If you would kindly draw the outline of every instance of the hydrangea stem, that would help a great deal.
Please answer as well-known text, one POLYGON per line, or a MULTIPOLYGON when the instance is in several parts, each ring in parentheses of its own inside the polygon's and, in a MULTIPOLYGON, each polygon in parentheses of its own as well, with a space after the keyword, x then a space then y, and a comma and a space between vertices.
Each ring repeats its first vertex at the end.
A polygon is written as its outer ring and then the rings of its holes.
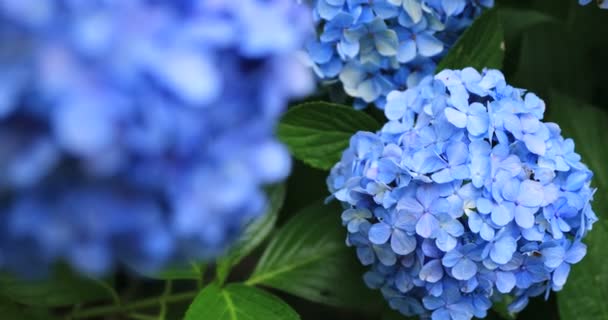
POLYGON ((162 297, 157 297, 145 299, 122 305, 101 306, 77 311, 66 317, 66 320, 91 318, 115 314, 125 314, 134 311, 157 306, 162 302, 169 304, 190 300, 195 298, 199 291, 198 290, 170 295, 162 297))

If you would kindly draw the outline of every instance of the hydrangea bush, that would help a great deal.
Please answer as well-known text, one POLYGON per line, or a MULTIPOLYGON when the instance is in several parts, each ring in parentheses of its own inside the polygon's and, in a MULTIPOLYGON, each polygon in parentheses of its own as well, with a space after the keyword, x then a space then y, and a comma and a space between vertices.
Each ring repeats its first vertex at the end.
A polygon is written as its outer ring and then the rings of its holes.
POLYGON ((0 227, 0 266, 21 272, 31 273, 47 269, 48 265, 63 259, 82 272, 96 274, 105 273, 119 261, 144 272, 154 270, 176 259, 207 259, 221 253, 239 233, 243 225, 263 212, 266 200, 260 185, 276 182, 286 177, 290 170, 290 159, 285 149, 273 137, 273 128, 288 99, 308 93, 312 88, 312 74, 295 56, 313 29, 309 10, 288 0, 276 1, 143 1, 35 1, 9 0, 0 2, 0 64, 3 70, 0 80, 0 193, 2 197, 0 227))
POLYGON ((436 320, 484 318, 493 301, 507 295, 515 298, 508 310, 515 312, 521 311, 532 297, 563 289, 572 266, 584 257, 587 248, 582 241, 597 219, 590 205, 595 190, 590 187, 592 173, 574 150, 574 141, 562 137, 558 124, 542 122, 546 104, 534 94, 508 85, 500 70, 486 70, 481 73, 468 67, 462 70, 445 70, 421 81, 419 87, 388 93, 385 114, 388 121, 378 133, 360 132, 353 136, 341 160, 332 170, 328 180, 329 189, 346 207, 341 219, 348 230, 347 244, 356 248, 360 263, 371 267, 364 277, 368 286, 381 290, 391 307, 408 316, 418 315, 436 320))
POLYGON ((434 72, 437 64, 460 35, 484 9, 494 6, 494 0, 452 0, 448 1, 394 0, 316 0, 313 12, 320 29, 318 39, 309 43, 307 47, 316 72, 322 79, 339 79, 346 93, 356 99, 355 105, 361 108, 371 102, 383 110, 386 96, 391 90, 402 90, 415 85, 422 79, 434 72))

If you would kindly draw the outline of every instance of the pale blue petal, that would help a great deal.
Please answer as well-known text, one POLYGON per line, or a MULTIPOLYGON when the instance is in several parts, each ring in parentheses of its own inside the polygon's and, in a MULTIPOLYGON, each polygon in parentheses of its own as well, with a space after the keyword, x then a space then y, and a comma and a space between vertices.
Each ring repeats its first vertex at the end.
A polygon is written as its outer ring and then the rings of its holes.
POLYGON ((443 268, 439 259, 435 259, 425 264, 420 271, 419 276, 422 280, 432 283, 438 282, 442 278, 444 273, 443 268))
POLYGON ((369 231, 369 235, 368 236, 370 241, 375 244, 382 244, 386 243, 391 235, 392 229, 388 224, 380 222, 373 225, 372 226, 369 231))
POLYGON ((423 206, 419 203, 417 199, 409 197, 407 197, 399 200, 397 205, 397 209, 399 210, 403 210, 408 213, 412 213, 421 214, 424 210, 423 206))
POLYGON ((514 212, 510 211, 506 206, 497 204, 498 205, 494 205, 492 211, 491 216, 492 222, 499 226, 504 226, 506 225, 513 220, 514 216, 514 212))
POLYGON ((409 236, 403 231, 396 229, 393 233, 391 239, 391 247, 397 254, 402 255, 406 255, 412 252, 416 249, 416 240, 415 236, 409 236))
POLYGON ((555 246, 553 247, 546 248, 541 251, 546 266, 553 269, 558 267, 559 265, 563 263, 566 253, 563 247, 559 246, 555 246))
POLYGON ((517 244, 514 238, 509 237, 505 237, 495 242, 493 247, 490 252, 490 256, 493 261, 499 264, 505 264, 509 262, 513 256, 513 255, 516 250, 517 244))
POLYGON ((554 271, 553 276, 553 280, 554 284, 560 287, 564 286, 566 282, 571 268, 569 264, 563 263, 565 264, 562 264, 554 271))
POLYGON ((399 44, 398 38, 396 32, 393 30, 385 30, 378 33, 375 33, 374 36, 376 48, 381 55, 391 57, 397 55, 399 44))
POLYGON ((439 228, 439 224, 436 218, 431 214, 427 213, 423 214, 416 225, 416 233, 421 236, 425 238, 429 238, 434 235, 435 231, 439 228))
POLYGON ((431 35, 425 33, 421 33, 417 35, 416 40, 418 51, 422 56, 427 57, 431 57, 435 56, 439 54, 443 51, 444 47, 443 42, 437 39, 431 35))
POLYGON ((512 291, 515 286, 516 282, 516 278, 514 274, 510 272, 505 272, 497 271, 496 274, 496 286, 499 292, 504 293, 508 293, 512 291))
POLYGON ((415 59, 417 55, 417 51, 416 44, 413 40, 407 40, 402 42, 399 46, 397 56, 398 61, 402 63, 407 63, 415 59))
POLYGON ((452 269, 452 274, 456 279, 461 280, 468 280, 472 278, 477 272, 477 267, 476 263, 468 259, 461 259, 452 269))
POLYGON ((467 118, 466 114, 453 108, 446 108, 444 112, 448 121, 458 128, 465 128, 467 125, 467 118))
POLYGON ((526 229, 533 228, 535 219, 534 215, 535 211, 538 211, 536 209, 532 209, 520 206, 515 207, 515 220, 518 225, 523 228, 526 229))
POLYGON ((419 0, 401 0, 403 1, 402 5, 405 10, 408 14, 414 23, 419 23, 422 18, 423 13, 421 4, 419 0))
POLYGON ((405 92, 399 91, 392 91, 386 96, 387 102, 385 108, 385 116, 390 120, 396 120, 400 119, 405 115, 408 105, 405 92))
POLYGON ((545 155, 546 150, 546 146, 545 139, 539 136, 530 134, 526 134, 523 136, 523 140, 525 144, 529 151, 538 155, 543 156, 545 155))
POLYGON ((435 173, 430 177, 437 183, 441 184, 453 181, 454 179, 452 176, 451 170, 449 169, 444 169, 440 171, 435 173))
POLYGON ((526 180, 521 183, 520 187, 520 191, 517 200, 521 205, 529 207, 538 207, 542 204, 544 197, 544 190, 543 186, 539 182, 531 180, 526 180))
POLYGON ((570 264, 575 264, 581 261, 586 254, 587 252, 587 246, 583 243, 576 241, 568 251, 566 254, 565 261, 570 264))
POLYGON ((452 250, 452 251, 447 252, 442 259, 442 262, 444 266, 448 267, 452 267, 456 265, 463 257, 462 253, 460 251, 456 250, 452 250))

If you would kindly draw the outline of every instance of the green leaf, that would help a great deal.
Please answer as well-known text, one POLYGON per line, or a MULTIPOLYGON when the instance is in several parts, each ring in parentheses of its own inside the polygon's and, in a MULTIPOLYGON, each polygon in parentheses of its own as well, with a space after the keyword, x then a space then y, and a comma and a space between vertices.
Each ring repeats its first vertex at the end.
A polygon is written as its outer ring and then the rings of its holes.
POLYGON ((79 276, 62 267, 57 269, 53 275, 47 279, 35 281, 27 281, 19 279, 7 274, 0 275, 0 295, 5 297, 15 302, 31 306, 40 306, 49 307, 64 306, 106 299, 112 296, 105 287, 98 281, 79 276))
POLYGON ((277 131, 278 136, 288 147, 294 157, 315 168, 326 170, 330 169, 341 157, 342 153, 348 146, 351 136, 358 131, 377 131, 381 125, 373 118, 361 111, 357 111, 351 107, 323 102, 311 102, 299 105, 288 110, 280 122, 277 131))
POLYGON ((505 38, 514 38, 520 35, 529 28, 546 23, 559 23, 560 21, 553 16, 543 12, 531 9, 502 8, 498 8, 498 12, 504 31, 505 38))
POLYGON ((186 264, 174 265, 166 268, 160 272, 156 274, 151 274, 146 276, 154 279, 167 280, 201 280, 203 277, 203 273, 205 269, 202 262, 191 262, 186 264))
POLYGON ((24 307, 9 301, 0 301, 0 314, 2 319, 13 320, 52 320, 56 318, 51 315, 47 309, 41 308, 24 307))
POLYGON ((254 272, 246 284, 251 285, 261 285, 275 288, 312 301, 329 305, 357 309, 367 309, 374 308, 379 304, 378 294, 365 286, 362 279, 364 269, 354 255, 354 250, 345 245, 346 230, 341 226, 340 216, 341 208, 337 205, 324 205, 320 201, 300 211, 274 237, 261 258, 254 272))
POLYGON ((463 34, 461 37, 440 62, 437 68, 437 72, 446 69, 461 69, 467 67, 472 67, 478 70, 485 68, 490 68, 501 69, 504 56, 504 34, 497 9, 491 9, 482 14, 463 34))
POLYGON ((593 96, 593 87, 589 82, 596 72, 594 64, 588 63, 589 53, 585 50, 581 50, 583 45, 580 35, 572 33, 567 25, 559 24, 545 24, 532 27, 523 34, 516 70, 509 78, 512 85, 532 91, 541 96, 549 96, 552 89, 569 95, 587 99, 593 96))
POLYGON ((273 295, 257 288, 245 286, 241 284, 231 284, 222 289, 216 284, 212 284, 201 291, 190 306, 186 313, 184 320, 284 320, 297 320, 301 318, 298 315, 291 307, 281 300, 273 295))
POLYGON ((587 256, 578 264, 573 266, 569 279, 562 292, 558 293, 558 301, 561 318, 583 320, 608 319, 608 262, 605 247, 608 242, 608 187, 608 147, 608 132, 605 127, 608 122, 608 113, 595 107, 586 105, 568 97, 555 93, 551 95, 550 114, 550 119, 558 123, 562 128, 565 136, 575 139, 577 152, 581 154, 583 161, 595 172, 594 185, 598 188, 593 205, 594 211, 598 214, 599 220, 593 227, 584 241, 588 247, 587 256))
POLYGON ((264 241, 274 228, 278 218, 278 214, 283 204, 285 197, 285 185, 281 184, 269 188, 268 193, 268 207, 266 213, 257 220, 251 223, 246 229, 242 235, 224 257, 219 260, 217 264, 217 278, 220 283, 223 283, 229 274, 231 268, 240 262, 242 258, 246 257, 258 246, 264 241))

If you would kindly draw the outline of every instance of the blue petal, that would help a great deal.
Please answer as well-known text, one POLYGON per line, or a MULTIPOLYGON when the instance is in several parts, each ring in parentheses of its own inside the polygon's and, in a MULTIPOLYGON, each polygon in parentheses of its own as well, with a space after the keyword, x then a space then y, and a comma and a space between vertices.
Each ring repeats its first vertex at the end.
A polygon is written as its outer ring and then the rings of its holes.
POLYGON ((569 273, 571 268, 569 264, 562 264, 554 271, 553 276, 553 281, 556 286, 561 287, 566 283, 569 273))
POLYGON ((443 276, 444 272, 443 267, 439 259, 435 259, 425 264, 420 271, 419 275, 420 279, 431 283, 435 283, 439 281, 443 276))
POLYGON ((452 176, 451 169, 446 168, 438 172, 434 173, 431 177, 435 182, 441 184, 450 182, 454 180, 452 176))
POLYGON ((549 247, 542 250, 541 252, 546 266, 553 269, 558 267, 559 265, 563 263, 566 253, 563 247, 559 246, 555 246, 553 247, 549 247))
POLYGON ((369 235, 368 236, 370 241, 375 244, 382 244, 386 243, 391 235, 392 231, 392 227, 387 224, 382 222, 373 224, 369 231, 369 235))
POLYGON ((468 259, 461 259, 452 269, 452 274, 456 279, 461 280, 468 280, 475 276, 477 272, 477 267, 476 263, 468 259))
POLYGON ((574 264, 580 262, 587 252, 587 246, 583 243, 576 241, 568 251, 566 254, 565 261, 570 264, 574 264))
POLYGON ((435 232, 439 226, 437 219, 431 214, 425 212, 421 217, 416 225, 416 233, 421 236, 425 238, 429 238, 434 235, 435 232))
POLYGON ((387 266, 391 266, 395 264, 397 260, 397 258, 395 254, 391 249, 389 246, 383 245, 385 246, 380 246, 374 245, 373 247, 376 254, 376 255, 382 264, 387 266))
POLYGON ((374 263, 375 259, 374 253, 372 249, 367 246, 361 246, 356 248, 356 250, 357 256, 361 263, 366 266, 374 263))
POLYGON ((514 238, 508 237, 504 237, 495 242, 490 254, 490 256, 493 261, 499 264, 505 264, 509 262, 513 256, 513 255, 516 250, 517 244, 514 238))
POLYGON ((491 216, 492 222, 499 226, 504 226, 506 225, 513 220, 514 216, 514 212, 507 207, 506 208, 506 203, 504 204, 500 204, 494 205, 492 211, 491 216))
POLYGON ((416 240, 415 236, 409 236, 403 231, 397 229, 393 233, 391 239, 391 247, 397 254, 402 255, 406 255, 412 252, 416 249, 416 240))
POLYGON ((399 46, 397 56, 398 61, 402 63, 406 63, 410 62, 415 59, 417 55, 417 51, 416 44, 413 40, 407 40, 402 42, 399 46))
POLYGON ((403 7, 410 17, 414 23, 419 23, 422 18, 423 13, 421 4, 419 0, 402 0, 403 2, 403 7))
POLYGON ((497 271, 496 274, 496 286, 499 292, 504 293, 508 293, 512 291, 515 286, 516 282, 516 278, 514 274, 510 272, 505 272, 497 271))
POLYGON ((526 229, 532 228, 534 225, 535 217, 534 215, 537 210, 538 209, 532 209, 520 206, 515 207, 515 220, 518 225, 523 228, 526 229))
POLYGON ((338 51, 342 53, 345 57, 353 58, 357 56, 359 52, 360 48, 360 44, 358 41, 352 42, 346 41, 342 41, 338 43, 337 47, 338 51))
POLYGON ((531 180, 526 180, 521 183, 519 195, 517 199, 520 204, 524 206, 531 207, 538 207, 542 204, 544 197, 544 190, 543 186, 539 182, 531 180))
POLYGON ((526 146, 530 152, 537 154, 537 155, 544 156, 546 151, 546 146, 545 139, 537 135, 527 134, 523 135, 523 140, 526 146))
POLYGON ((460 251, 456 250, 452 250, 452 251, 447 252, 442 259, 442 262, 444 266, 448 267, 452 267, 456 265, 463 257, 462 253, 460 251))
POLYGON ((409 197, 405 197, 405 198, 400 199, 397 205, 397 209, 406 211, 408 213, 414 213, 421 214, 424 210, 423 206, 414 198, 409 197))
POLYGON ((444 47, 443 42, 437 39, 431 35, 425 33, 421 33, 417 35, 416 40, 418 51, 422 56, 427 57, 431 57, 435 56, 439 54, 443 51, 444 47))
POLYGON ((390 120, 398 120, 404 116, 408 105, 405 92, 399 91, 391 91, 387 96, 387 102, 385 106, 385 116, 390 120))
POLYGON ((396 32, 393 30, 385 30, 374 34, 376 48, 381 55, 391 57, 397 55, 399 44, 398 38, 396 32))

